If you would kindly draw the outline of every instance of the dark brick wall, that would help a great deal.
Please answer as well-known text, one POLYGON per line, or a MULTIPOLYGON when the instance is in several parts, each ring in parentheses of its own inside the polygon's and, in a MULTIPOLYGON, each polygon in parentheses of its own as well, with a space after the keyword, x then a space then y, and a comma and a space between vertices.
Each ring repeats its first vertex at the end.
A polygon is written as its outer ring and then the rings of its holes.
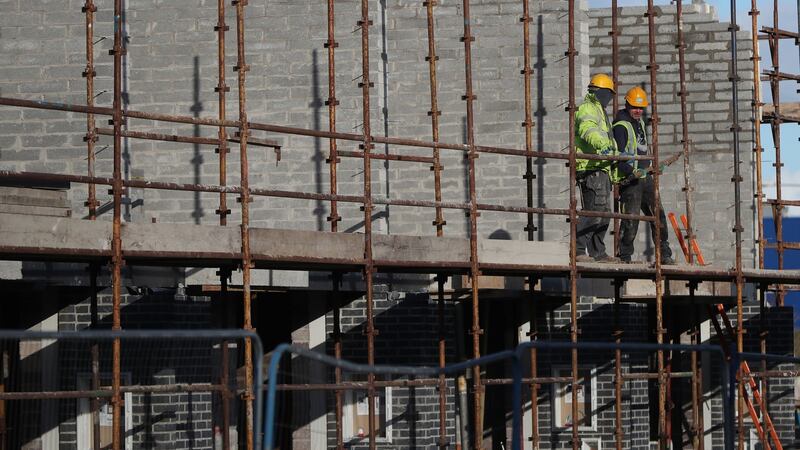
MULTIPOLYGON (((218 398, 208 393, 150 393, 146 394, 133 394, 131 407, 134 446, 144 448, 213 449, 212 421, 215 409, 219 409, 218 398)), ((131 384, 152 385, 182 383, 210 383, 219 378, 219 362, 210 360, 220 354, 211 342, 180 341, 123 341, 122 373, 130 377, 131 384)), ((205 329, 213 327, 210 298, 189 296, 180 291, 171 290, 166 292, 122 295, 122 329, 205 329)), ((89 299, 63 308, 59 313, 59 329, 63 331, 77 331, 85 329, 109 329, 111 324, 111 298, 108 291, 102 291, 98 297, 98 326, 91 327, 91 308, 89 299)), ((77 384, 76 373, 91 373, 91 358, 88 352, 89 342, 64 343, 59 346, 61 368, 72 367, 76 370, 61 370, 61 382, 64 390, 75 389, 77 384)), ((79 408, 76 399, 59 403, 61 417, 59 429, 62 449, 77 449, 77 427, 75 413, 79 408)), ((101 373, 111 373, 111 346, 103 343, 100 347, 101 373)))

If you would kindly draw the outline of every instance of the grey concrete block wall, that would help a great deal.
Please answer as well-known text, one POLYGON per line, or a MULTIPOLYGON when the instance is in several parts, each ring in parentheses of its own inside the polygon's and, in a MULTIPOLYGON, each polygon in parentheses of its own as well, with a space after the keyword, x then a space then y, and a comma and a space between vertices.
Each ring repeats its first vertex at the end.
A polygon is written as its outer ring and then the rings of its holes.
MULTIPOLYGON (((216 117, 216 3, 197 0, 175 6, 136 1, 126 7, 125 107, 134 110, 216 117)), ((327 64, 324 2, 250 2, 246 15, 248 112, 250 120, 315 129, 327 129, 327 64)), ((5 20, 0 26, 3 36, 2 59, 11 62, 1 69, 0 94, 7 96, 77 103, 85 102, 83 22, 79 1, 57 3, 10 2, 3 11, 27 17, 24 21, 5 20), (33 58, 40 52, 49 58, 33 58)), ((373 134, 430 140, 425 8, 415 2, 370 2, 371 17, 375 24, 370 31, 370 77, 376 85, 371 94, 373 134)), ((475 128, 476 143, 524 149, 522 51, 521 5, 514 1, 473 1, 475 128)), ((86 173, 83 115, 2 108, 0 118, 0 165, 2 169, 86 173)), ((568 116, 564 109, 566 86, 566 35, 546 31, 563 19, 567 2, 547 1, 532 6, 533 99, 535 120, 534 149, 566 153, 568 116)), ((271 149, 249 147, 251 186, 328 193, 327 140, 295 136, 279 136, 283 146, 280 163, 271 149)), ((442 142, 465 143, 464 81, 461 2, 440 1, 435 10, 442 142)), ((124 139, 125 176, 190 183, 216 183, 218 168, 214 147, 124 139)), ((360 35, 352 32, 359 15, 359 2, 336 2, 338 130, 358 133, 362 124, 360 88, 360 35)), ((217 195, 148 190, 136 192, 145 202, 126 211, 129 220, 216 224, 217 195)), ((476 162, 480 202, 525 206, 524 158, 483 154, 476 162)), ((256 198, 252 210, 252 225, 327 230, 328 202, 256 198)), ((378 196, 433 199, 433 176, 426 164, 373 161, 373 193, 378 196)), ((111 101, 111 2, 99 0, 95 30, 96 104, 107 107, 111 101)), ((433 209, 377 208, 376 231, 403 234, 433 234, 433 209)), ((559 161, 541 162, 535 194, 536 206, 566 207, 565 166, 559 161)), ((462 202, 468 197, 463 152, 443 150, 443 199, 462 202)), ((522 239, 525 215, 484 213, 478 222, 481 236, 503 229, 522 239)), ((232 28, 227 37, 228 118, 236 119, 234 8, 227 7, 226 22, 232 28)), ((577 93, 580 98, 588 76, 588 39, 585 12, 577 11, 577 93)), ((130 119, 128 129, 215 137, 214 129, 130 119)), ((339 170, 339 193, 356 195, 362 191, 361 161, 343 157, 339 170)), ((562 217, 541 219, 539 239, 565 239, 568 229, 562 217)), ((343 230, 358 231, 364 218, 357 205, 340 203, 343 230)), ((111 175, 111 139, 99 138, 97 175, 111 175)), ((445 234, 466 236, 466 219, 461 211, 447 210, 445 234)), ((232 143, 228 174, 230 184, 238 184, 238 147, 232 143)), ((73 185, 72 198, 76 216, 84 215, 85 189, 73 185)), ((390 152, 430 155, 430 150, 393 147, 390 152)), ((338 141, 340 150, 357 150, 358 142, 338 141)), ((240 219, 231 195, 232 223, 240 219)), ((101 203, 110 201, 104 189, 99 192, 101 203)), ((254 131, 256 137, 277 137, 254 131)), ((378 145, 374 152, 388 151, 378 145)))
MULTIPOLYGON (((720 22, 714 8, 703 2, 684 5, 684 34, 687 47, 685 60, 687 95, 688 129, 690 144, 690 177, 693 188, 693 225, 706 261, 721 266, 733 266, 735 255, 733 227, 734 223, 733 166, 732 101, 730 35, 727 23, 720 22)), ((661 119, 658 129, 659 153, 663 159, 682 150, 682 131, 677 43, 676 5, 656 7, 656 45, 658 113, 661 119)), ((750 33, 738 32, 739 111, 741 170, 744 181, 741 185, 741 203, 743 232, 743 263, 750 266, 756 265, 754 182, 756 175, 753 154, 752 98, 754 85, 752 67, 750 33)), ((620 104, 624 106, 624 93, 633 86, 641 85, 650 93, 648 30, 644 7, 626 7, 619 10, 619 86, 620 104)), ((591 66, 593 71, 611 73, 612 60, 611 27, 611 9, 590 10, 591 66)), ((685 212, 683 159, 666 169, 661 179, 661 196, 665 211, 685 212)), ((673 251, 678 258, 682 255, 670 226, 669 230, 673 251)), ((637 253, 645 248, 645 233, 639 233, 637 253)))

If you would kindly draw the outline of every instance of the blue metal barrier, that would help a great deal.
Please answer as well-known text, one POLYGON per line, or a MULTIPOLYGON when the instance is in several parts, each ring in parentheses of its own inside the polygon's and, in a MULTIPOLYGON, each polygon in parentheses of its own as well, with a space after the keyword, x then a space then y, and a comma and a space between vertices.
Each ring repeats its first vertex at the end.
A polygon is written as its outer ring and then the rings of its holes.
MULTIPOLYGON (((736 389, 736 370, 739 362, 728 361, 720 346, 714 345, 700 345, 596 342, 535 341, 522 343, 513 350, 507 350, 443 367, 369 365, 350 362, 288 344, 282 344, 276 347, 272 354, 268 370, 266 412, 263 428, 265 432, 264 450, 274 449, 275 433, 275 407, 277 391, 277 374, 281 357, 285 354, 295 354, 319 362, 357 373, 387 374, 436 377, 461 372, 472 367, 510 359, 512 364, 512 450, 521 450, 520 430, 522 425, 522 373, 521 360, 524 352, 532 348, 544 350, 619 350, 629 352, 675 351, 698 352, 706 352, 717 355, 723 368, 722 373, 723 414, 726 419, 724 429, 726 450, 733 450, 734 401, 736 389)), ((739 354, 733 350, 732 355, 736 355, 735 361, 739 360, 739 354)), ((761 357, 765 355, 753 354, 761 357)))

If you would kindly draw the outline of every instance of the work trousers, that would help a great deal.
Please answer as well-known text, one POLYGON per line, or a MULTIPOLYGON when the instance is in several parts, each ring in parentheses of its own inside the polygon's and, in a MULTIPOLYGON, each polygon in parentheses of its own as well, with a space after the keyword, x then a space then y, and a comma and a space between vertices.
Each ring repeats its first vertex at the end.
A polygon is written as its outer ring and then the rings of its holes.
MULTIPOLYGON (((647 177, 635 180, 628 185, 620 187, 620 204, 621 212, 625 214, 641 214, 653 217, 655 208, 655 188, 652 176, 648 175, 647 177)), ((623 219, 619 228, 621 232, 619 250, 619 257, 624 261, 630 261, 634 251, 634 242, 638 231, 639 221, 623 219)), ((671 257, 672 253, 668 241, 668 232, 666 219, 663 207, 659 206, 659 214, 661 226, 660 241, 661 255, 662 259, 671 257)), ((656 235, 655 221, 649 223, 653 242, 659 241, 656 235)))
MULTIPOLYGON (((578 172, 578 183, 581 193, 582 210, 587 211, 610 212, 610 202, 611 182, 607 172, 600 170, 578 172)), ((596 259, 607 257, 604 240, 611 219, 607 217, 593 217, 581 216, 578 221, 577 228, 577 255, 587 254, 596 259)))

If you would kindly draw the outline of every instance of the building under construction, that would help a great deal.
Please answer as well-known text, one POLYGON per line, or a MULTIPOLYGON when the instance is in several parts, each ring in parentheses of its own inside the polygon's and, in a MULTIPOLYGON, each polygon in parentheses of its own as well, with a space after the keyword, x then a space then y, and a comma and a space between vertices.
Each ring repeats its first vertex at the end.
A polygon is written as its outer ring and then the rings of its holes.
MULTIPOLYGON (((800 271, 784 268, 784 255, 800 246, 783 240, 783 214, 800 201, 782 196, 781 130, 797 124, 798 108, 780 99, 800 78, 782 67, 798 55, 797 10, 791 1, 751 0, 748 27, 737 23, 736 1, 725 24, 703 0, 605 8, 591 10, 585 0, 188 0, 173 3, 156 0, 0 0, 0 286, 4 295, 0 325, 4 330, 53 331, 187 329, 254 330, 267 350, 286 342, 340 359, 367 364, 440 367, 514 348, 523 342, 708 344, 725 354, 667 346, 647 351, 533 347, 525 355, 521 406, 514 403, 511 367, 503 362, 477 365, 452 377, 359 374, 299 357, 284 357, 279 370, 275 449, 448 448, 502 449, 521 439, 524 448, 618 449, 791 448, 794 439, 795 377, 792 309, 783 305, 787 291, 798 288, 800 271), (608 73, 618 87, 613 110, 624 107, 621 93, 636 85, 646 88, 652 165, 682 156, 652 177, 670 223, 653 216, 582 211, 576 185, 575 112, 594 73, 608 73), (606 247, 617 249, 620 219, 639 219, 668 234, 678 264, 665 266, 643 222, 633 264, 577 263, 575 234, 581 216, 611 217, 614 223, 606 247), (740 364, 741 351, 782 356, 740 364), (765 240, 764 215, 774 217, 776 241, 765 240), (765 252, 777 252, 778 269, 764 269, 765 252), (764 180, 775 178, 775 196, 765 195, 764 180), (522 427, 513 427, 512 412, 522 407, 522 427)), ((260 442, 257 363, 268 358, 249 341, 151 344, 8 340, 0 340, 0 449, 254 449, 260 442)))

